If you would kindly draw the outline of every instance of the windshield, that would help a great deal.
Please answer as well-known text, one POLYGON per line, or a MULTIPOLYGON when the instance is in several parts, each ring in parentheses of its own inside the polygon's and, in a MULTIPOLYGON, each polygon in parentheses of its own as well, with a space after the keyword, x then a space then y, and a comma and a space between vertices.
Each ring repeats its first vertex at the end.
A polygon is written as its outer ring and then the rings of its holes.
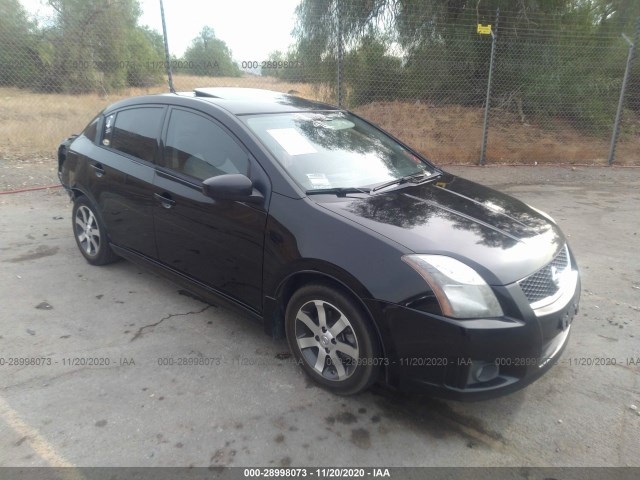
POLYGON ((435 173, 434 168, 376 129, 354 116, 341 112, 306 112, 302 113, 271 114, 248 117, 243 120, 259 138, 296 182, 307 191, 338 188, 365 188, 409 176, 435 173))

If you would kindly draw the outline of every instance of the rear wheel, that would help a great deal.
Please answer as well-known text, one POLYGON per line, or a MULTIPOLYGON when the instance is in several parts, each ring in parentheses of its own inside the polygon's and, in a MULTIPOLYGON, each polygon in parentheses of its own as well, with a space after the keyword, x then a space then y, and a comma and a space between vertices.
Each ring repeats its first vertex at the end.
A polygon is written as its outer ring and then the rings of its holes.
POLYGON ((376 336, 365 315, 356 303, 349 297, 340 291, 325 285, 309 285, 298 290, 292 297, 287 307, 285 320, 287 337, 290 348, 306 373, 316 382, 335 393, 345 395, 351 395, 365 390, 376 380, 382 360, 379 355, 380 351, 376 336))
POLYGON ((89 263, 93 265, 103 265, 114 262, 118 259, 109 246, 105 228, 103 224, 90 201, 86 197, 82 196, 75 200, 72 213, 73 229, 76 242, 82 254, 89 263))

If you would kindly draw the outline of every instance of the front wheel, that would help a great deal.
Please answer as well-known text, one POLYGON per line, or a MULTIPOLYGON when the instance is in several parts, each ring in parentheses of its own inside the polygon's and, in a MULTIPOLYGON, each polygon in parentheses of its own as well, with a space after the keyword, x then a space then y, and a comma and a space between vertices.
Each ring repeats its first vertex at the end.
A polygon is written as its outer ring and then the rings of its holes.
POLYGON ((361 309, 352 299, 336 289, 323 285, 309 285, 298 290, 292 297, 287 306, 285 317, 287 339, 292 352, 307 374, 316 382, 334 393, 348 395, 359 393, 369 387, 377 378, 382 360, 379 355, 380 350, 376 336, 361 309))
POLYGON ((96 213, 95 209, 89 200, 85 197, 81 196, 74 201, 72 216, 74 236, 78 247, 85 258, 91 265, 104 265, 116 261, 118 258, 111 249, 108 243, 105 227, 96 213))

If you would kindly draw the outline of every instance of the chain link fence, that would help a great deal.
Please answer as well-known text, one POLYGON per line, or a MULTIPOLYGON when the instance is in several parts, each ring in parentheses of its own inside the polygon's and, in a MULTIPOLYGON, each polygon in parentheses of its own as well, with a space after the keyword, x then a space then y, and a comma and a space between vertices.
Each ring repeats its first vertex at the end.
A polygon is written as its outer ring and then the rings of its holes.
MULTIPOLYGON (((453 8, 446 2, 415 2, 407 0, 301 0, 297 8, 291 46, 262 58, 237 58, 212 29, 205 28, 181 56, 166 57, 162 31, 140 25, 141 4, 134 0, 47 0, 40 14, 30 14, 18 0, 0 0, 0 153, 5 157, 26 158, 51 155, 60 139, 80 130, 98 111, 114 101, 127 96, 168 91, 168 66, 177 92, 205 86, 254 87, 286 92, 343 106, 376 123, 438 163, 502 163, 640 164, 640 73, 635 56, 640 28, 628 15, 598 14, 575 7, 551 11, 482 9, 478 6, 453 8)), ((278 25, 267 21, 263 32, 247 32, 258 42, 278 25)), ((145 2, 144 6, 161 19, 160 3, 145 2)), ((167 17, 169 32, 176 17, 167 17)), ((193 16, 191 9, 184 9, 184 16, 193 16)))

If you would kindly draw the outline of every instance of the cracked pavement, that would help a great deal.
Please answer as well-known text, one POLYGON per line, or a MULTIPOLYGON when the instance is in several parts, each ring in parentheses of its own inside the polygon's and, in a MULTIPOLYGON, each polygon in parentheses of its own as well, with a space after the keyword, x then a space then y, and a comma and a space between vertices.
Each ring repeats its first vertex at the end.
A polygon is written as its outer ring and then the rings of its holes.
POLYGON ((496 400, 467 404, 442 401, 423 396, 404 396, 376 387, 370 392, 351 398, 334 396, 311 384, 288 354, 286 341, 267 338, 258 323, 226 308, 205 304, 167 281, 124 261, 104 267, 90 267, 78 252, 71 231, 71 205, 61 189, 0 196, 0 357, 5 363, 0 366, 0 466, 274 466, 640 466, 640 414, 630 406, 640 406, 640 364, 626 364, 625 359, 640 359, 640 256, 636 253, 640 244, 640 169, 523 167, 451 167, 452 172, 494 186, 552 214, 568 235, 581 267, 583 290, 581 307, 563 360, 541 379, 520 392, 496 400), (582 359, 617 358, 617 365, 586 365, 582 359), (32 364, 8 365, 9 359, 25 359, 32 364))
POLYGON ((166 320, 170 319, 174 317, 184 316, 191 315, 196 315, 204 312, 214 305, 208 305, 199 310, 191 311, 184 313, 180 313, 170 314, 162 318, 157 322, 142 326, 138 330, 135 334, 130 341, 132 342, 139 338, 143 335, 143 331, 144 329, 156 327, 166 320))

